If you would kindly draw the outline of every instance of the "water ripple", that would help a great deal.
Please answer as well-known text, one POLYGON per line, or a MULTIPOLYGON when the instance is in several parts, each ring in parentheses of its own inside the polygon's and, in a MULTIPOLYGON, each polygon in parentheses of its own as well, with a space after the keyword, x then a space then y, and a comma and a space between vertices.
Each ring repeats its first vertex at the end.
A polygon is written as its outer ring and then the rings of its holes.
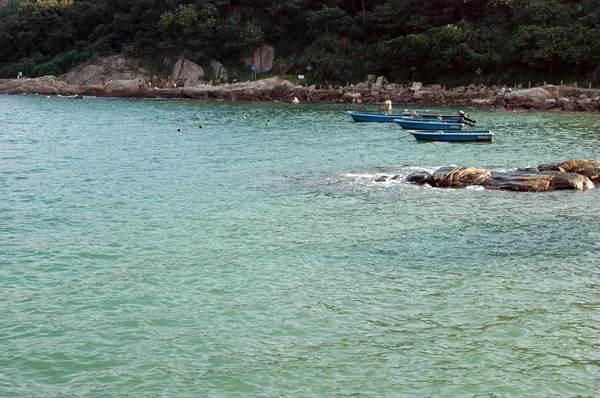
POLYGON ((394 126, 352 123, 339 105, 226 103, 205 101, 146 101, 0 96, 0 137, 0 386, 1 396, 353 396, 597 396, 600 358, 600 271, 600 226, 595 213, 600 191, 535 194, 470 190, 444 190, 414 186, 401 181, 373 184, 373 178, 453 165, 506 170, 575 158, 594 158, 598 154, 597 114, 469 112, 496 133, 497 142, 489 146, 419 144, 394 126))

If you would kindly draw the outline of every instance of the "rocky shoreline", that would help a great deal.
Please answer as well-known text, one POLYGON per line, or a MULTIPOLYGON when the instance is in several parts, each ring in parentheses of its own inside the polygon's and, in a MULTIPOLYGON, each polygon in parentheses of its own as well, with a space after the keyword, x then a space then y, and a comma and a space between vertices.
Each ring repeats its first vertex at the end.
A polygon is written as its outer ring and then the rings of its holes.
POLYGON ((546 164, 533 168, 518 169, 511 172, 506 172, 479 170, 472 167, 443 167, 431 174, 427 172, 417 172, 404 177, 398 175, 390 178, 382 175, 374 181, 379 182, 404 179, 406 182, 418 185, 429 185, 436 188, 463 188, 477 186, 487 189, 494 189, 525 192, 539 192, 559 190, 576 190, 580 191, 590 189, 600 185, 600 160, 590 160, 572 159, 558 164, 546 164))
POLYGON ((380 104, 387 100, 400 104, 408 104, 440 106, 459 106, 485 109, 512 110, 520 109, 537 110, 600 111, 600 90, 579 88, 574 86, 561 86, 547 85, 542 87, 505 89, 504 87, 490 87, 473 85, 457 87, 449 90, 438 85, 424 86, 415 81, 411 87, 386 83, 382 76, 356 85, 337 87, 301 86, 277 77, 242 83, 215 85, 197 85, 190 87, 167 87, 159 81, 148 78, 109 81, 102 84, 80 85, 70 84, 54 76, 45 76, 37 78, 0 79, 0 94, 33 94, 70 96, 81 98, 88 96, 99 97, 132 98, 177 98, 234 101, 238 100, 253 101, 291 102, 295 97, 301 102, 343 103, 354 104, 380 104))

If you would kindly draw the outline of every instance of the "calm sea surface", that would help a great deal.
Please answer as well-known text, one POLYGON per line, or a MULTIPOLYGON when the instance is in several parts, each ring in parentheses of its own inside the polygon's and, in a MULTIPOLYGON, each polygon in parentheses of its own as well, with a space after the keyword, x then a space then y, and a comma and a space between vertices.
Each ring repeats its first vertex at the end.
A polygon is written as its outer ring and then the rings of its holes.
MULTIPOLYGON (((518 193, 475 189, 441 190, 398 182, 375 183, 374 178, 455 165, 502 171, 574 158, 600 159, 600 114, 502 112, 463 109, 496 134, 492 144, 421 143, 393 124, 354 123, 343 111, 369 107, 331 105, 149 100, 74 99, 57 97, 0 95, 0 396, 5 397, 171 397, 516 396, 600 396, 600 188, 584 192, 518 193)), ((444 108, 443 113, 456 113, 460 108, 444 108)))

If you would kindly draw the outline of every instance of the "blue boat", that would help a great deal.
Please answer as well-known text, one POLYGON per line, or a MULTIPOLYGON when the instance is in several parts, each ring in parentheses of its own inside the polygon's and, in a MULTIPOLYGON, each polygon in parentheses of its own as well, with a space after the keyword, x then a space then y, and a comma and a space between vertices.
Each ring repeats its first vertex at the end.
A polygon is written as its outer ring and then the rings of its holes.
POLYGON ((356 122, 370 122, 393 123, 394 119, 405 118, 411 118, 415 120, 438 120, 452 122, 465 122, 465 116, 457 115, 459 116, 443 115, 425 115, 405 113, 401 114, 393 114, 369 112, 347 111, 345 112, 356 122))
POLYGON ((429 141, 441 141, 464 142, 492 142, 493 133, 489 130, 464 130, 460 131, 452 130, 439 130, 435 131, 429 130, 415 130, 408 132, 413 135, 415 139, 429 141))
POLYGON ((403 129, 422 130, 460 130, 464 127, 464 123, 453 122, 435 121, 414 120, 402 119, 394 119, 394 122, 400 125, 403 129))

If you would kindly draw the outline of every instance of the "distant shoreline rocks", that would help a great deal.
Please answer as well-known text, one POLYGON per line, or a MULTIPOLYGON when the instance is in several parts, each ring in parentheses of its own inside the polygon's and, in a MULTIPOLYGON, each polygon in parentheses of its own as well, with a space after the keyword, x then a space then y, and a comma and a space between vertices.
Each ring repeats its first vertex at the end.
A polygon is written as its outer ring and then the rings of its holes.
MULTIPOLYGON (((488 189, 494 189, 524 192, 541 192, 559 190, 575 190, 580 191, 590 189, 600 185, 600 160, 591 160, 573 159, 557 164, 544 164, 537 167, 527 168, 509 172, 479 170, 472 167, 442 167, 431 174, 423 171, 410 174, 403 179, 407 182, 418 185, 429 185, 436 188, 462 188, 478 186, 488 189)), ((386 176, 377 177, 374 182, 384 182, 388 180, 386 176)), ((390 180, 397 180, 400 176, 394 176, 390 180)))
MULTIPOLYGON (((455 106, 502 110, 535 110, 600 111, 600 90, 580 88, 575 85, 547 85, 531 88, 498 86, 470 85, 447 89, 439 85, 424 86, 419 81, 408 85, 389 83, 384 76, 368 75, 365 81, 358 84, 342 86, 301 85, 302 80, 291 81, 276 77, 253 81, 237 82, 233 70, 228 71, 214 59, 204 68, 182 56, 174 58, 165 58, 164 63, 171 74, 164 79, 149 74, 136 59, 117 54, 107 57, 97 57, 79 65, 63 75, 0 80, 0 93, 11 94, 31 94, 128 98, 176 98, 234 101, 292 102, 295 98, 301 103, 312 102, 374 105, 373 111, 392 104, 411 104, 427 106, 455 106)), ((259 73, 273 70, 273 48, 265 44, 252 58, 245 60, 248 66, 253 65, 259 73)))
POLYGON ((548 85, 541 87, 507 89, 503 87, 476 85, 462 86, 447 90, 439 85, 425 86, 415 81, 411 87, 386 82, 380 78, 355 85, 341 87, 301 86, 284 79, 276 77, 249 82, 216 85, 208 84, 198 84, 188 87, 167 86, 159 80, 146 77, 137 77, 133 79, 104 81, 100 84, 80 85, 70 84, 54 76, 45 76, 37 78, 0 79, 0 93, 9 94, 30 94, 132 98, 176 98, 237 101, 290 101, 296 97, 302 102, 365 104, 381 105, 389 101, 393 103, 439 106, 466 106, 485 109, 508 110, 535 110, 600 111, 600 90, 579 88, 574 86, 558 86, 548 85))

